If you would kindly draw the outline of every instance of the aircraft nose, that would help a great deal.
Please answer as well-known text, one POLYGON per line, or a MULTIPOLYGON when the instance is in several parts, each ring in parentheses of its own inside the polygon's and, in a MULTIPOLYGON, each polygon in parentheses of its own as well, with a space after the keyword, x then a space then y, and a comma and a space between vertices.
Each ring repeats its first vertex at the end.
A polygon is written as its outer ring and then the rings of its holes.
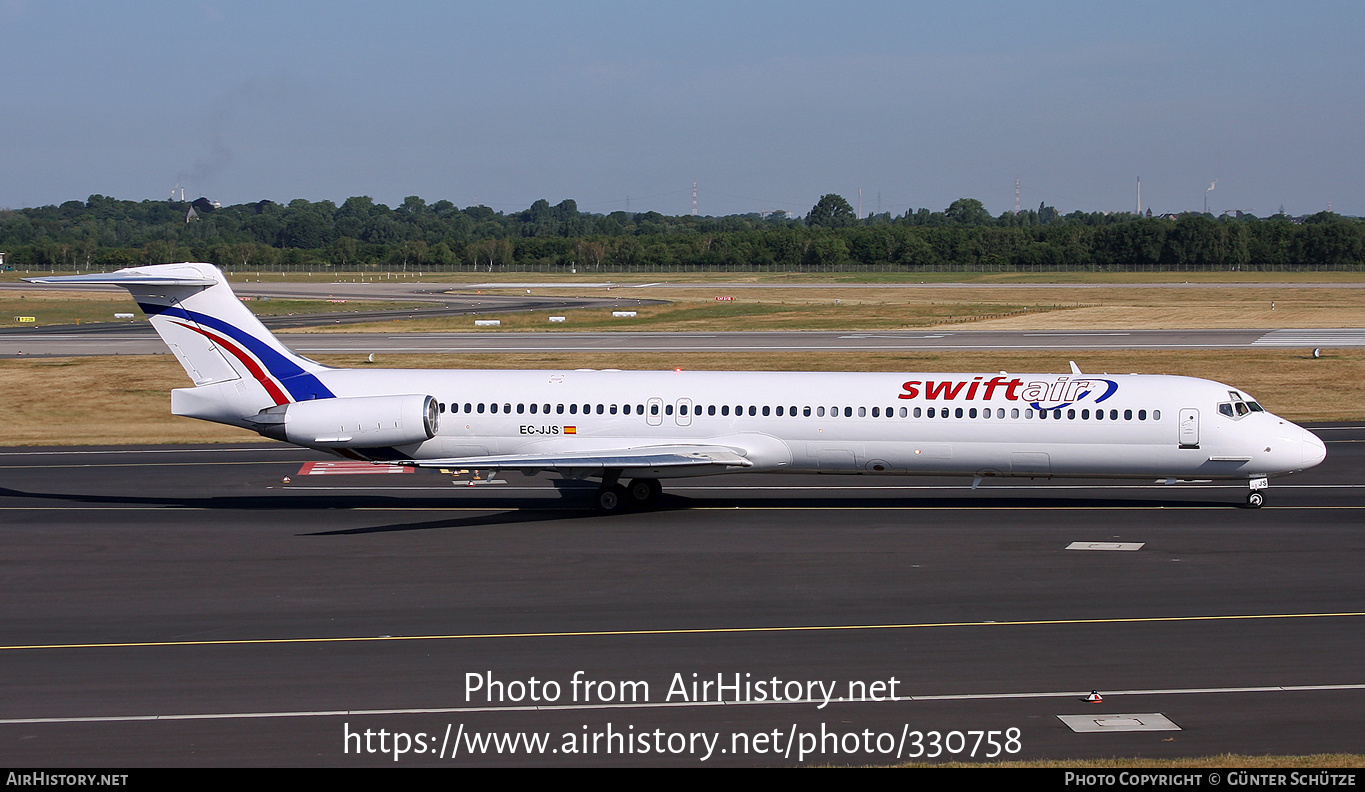
POLYGON ((1302 457, 1302 462, 1304 469, 1313 467, 1324 461, 1326 454, 1325 445, 1323 441, 1310 431, 1304 430, 1301 441, 1302 457))

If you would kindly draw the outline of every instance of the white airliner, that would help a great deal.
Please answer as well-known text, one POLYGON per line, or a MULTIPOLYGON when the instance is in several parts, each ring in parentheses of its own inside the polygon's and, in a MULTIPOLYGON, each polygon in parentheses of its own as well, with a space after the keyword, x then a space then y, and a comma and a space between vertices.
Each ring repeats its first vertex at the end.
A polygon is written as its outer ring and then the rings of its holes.
POLYGON ((180 263, 123 269, 113 273, 28 279, 35 283, 114 284, 128 289, 195 384, 172 391, 172 413, 247 428, 267 437, 368 461, 432 468, 549 471, 571 478, 601 478, 595 501, 604 512, 656 501, 663 479, 746 471, 969 476, 977 485, 983 477, 1094 477, 1246 481, 1248 507, 1261 507, 1268 478, 1314 467, 1325 459, 1325 445, 1313 434, 1266 411, 1246 393, 1214 381, 1174 376, 1081 374, 1074 365, 1068 375, 1008 373, 820 373, 334 369, 290 352, 235 296, 221 271, 208 263, 180 263))

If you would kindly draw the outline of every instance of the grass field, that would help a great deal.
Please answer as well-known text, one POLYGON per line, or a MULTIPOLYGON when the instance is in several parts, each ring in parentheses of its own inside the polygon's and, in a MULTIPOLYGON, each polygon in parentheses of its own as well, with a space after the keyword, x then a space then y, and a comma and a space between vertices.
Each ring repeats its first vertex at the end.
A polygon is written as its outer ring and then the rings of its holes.
MULTIPOLYGON (((1330 350, 1316 361, 1303 350, 1188 350, 1184 351, 1014 352, 951 352, 927 354, 898 352, 684 353, 565 353, 476 355, 377 355, 373 365, 360 355, 321 357, 321 362, 336 366, 400 368, 528 368, 561 369, 590 368, 799 371, 1009 371, 1021 373, 1065 373, 1074 359, 1085 372, 1179 374, 1217 379, 1247 390, 1273 412, 1298 422, 1354 419, 1365 416, 1365 350, 1330 350)), ((253 432, 169 415, 169 390, 191 384, 172 355, 73 358, 0 360, 0 398, 8 407, 0 417, 0 445, 123 444, 194 443, 260 440, 253 432), (54 400, 52 394, 79 394, 54 400)))
MULTIPOLYGON (((1345 271, 1229 271, 1207 272, 1173 271, 1119 272, 801 272, 776 271, 638 272, 583 271, 579 272, 507 272, 503 271, 441 272, 328 271, 311 273, 225 270, 231 282, 294 282, 417 281, 439 283, 543 283, 549 281, 568 283, 688 283, 802 283, 817 282, 840 283, 1181 283, 1358 283, 1365 282, 1365 272, 1345 271)), ((18 281, 26 277, 81 274, 71 271, 21 271, 0 273, 0 282, 18 281)))
MULTIPOLYGON (((66 325, 123 321, 134 323, 144 321, 143 313, 125 292, 36 291, 32 292, 0 292, 0 327, 12 327, 66 325), (135 320, 117 320, 114 313, 133 313, 135 320), (23 323, 17 319, 21 316, 34 317, 34 323, 23 323)), ((253 300, 248 303, 253 312, 262 316, 331 312, 374 310, 401 310, 420 307, 430 307, 430 303, 362 302, 335 303, 324 300, 253 300)))
MULTIPOLYGON (((621 297, 666 300, 669 304, 638 307, 636 318, 614 318, 610 309, 497 314, 501 327, 480 332, 637 330, 644 331, 789 330, 885 330, 947 326, 965 329, 1128 329, 1365 327, 1365 290, 1346 288, 1297 288, 1291 285, 1186 289, 1158 288, 1011 288, 853 289, 830 285, 827 289, 701 288, 634 288, 618 290, 621 297), (564 323, 549 323, 550 314, 565 316, 564 323)), ((474 330, 474 317, 462 316, 346 325, 319 332, 445 332, 474 330)), ((602 297, 604 290, 566 287, 534 290, 541 296, 602 297)), ((524 290, 486 291, 482 294, 525 294, 524 290)))
MULTIPOLYGON (((640 306, 634 318, 614 318, 610 309, 562 310, 489 314, 503 322, 500 328, 480 332, 519 331, 886 330, 948 326, 962 328, 1036 330, 1079 329, 1280 328, 1365 327, 1365 289, 1303 285, 1336 273, 1309 273, 1297 283, 1248 282, 1188 288, 1132 286, 1124 275, 1110 275, 1102 283, 1094 273, 1085 282, 1109 284, 1080 288, 1062 283, 1015 288, 982 275, 971 288, 853 288, 835 276, 825 276, 822 288, 745 287, 728 289, 723 272, 693 287, 660 288, 647 285, 615 289, 575 285, 572 278, 557 278, 558 286, 532 289, 537 296, 591 297, 614 296, 664 301, 668 304, 640 306), (549 323, 549 315, 565 316, 563 323, 549 323)), ((115 312, 141 313, 126 295, 105 292, 33 291, 0 293, 0 327, 18 325, 17 316, 34 316, 38 326, 112 320, 115 312)), ((443 332, 475 330, 473 315, 319 326, 311 332, 443 332)), ((417 304, 275 300, 249 301, 251 309, 261 315, 294 314, 387 308, 400 312, 417 304)), ((524 296, 527 289, 493 290, 461 287, 452 282, 451 292, 524 296)))

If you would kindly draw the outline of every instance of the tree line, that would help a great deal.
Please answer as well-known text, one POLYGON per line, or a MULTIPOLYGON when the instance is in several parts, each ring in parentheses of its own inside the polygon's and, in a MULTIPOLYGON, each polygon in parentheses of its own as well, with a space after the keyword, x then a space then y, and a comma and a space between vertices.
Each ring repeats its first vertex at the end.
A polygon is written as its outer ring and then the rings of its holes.
POLYGON ((581 212, 574 201, 537 201, 523 212, 502 213, 485 206, 458 207, 444 200, 429 204, 414 195, 392 209, 361 195, 341 203, 297 199, 284 204, 269 201, 218 207, 207 201, 125 201, 99 195, 54 206, 0 211, 0 250, 14 269, 104 269, 181 260, 208 261, 230 270, 569 271, 777 270, 781 271, 870 270, 890 271, 1207 270, 1352 270, 1365 268, 1365 221, 1324 212, 1306 217, 1219 217, 1198 213, 1153 217, 1130 213, 1073 212, 1064 216, 1049 206, 991 217, 979 200, 961 198, 940 212, 920 208, 895 217, 888 212, 859 218, 842 196, 824 195, 805 217, 777 213, 720 216, 666 216, 656 212, 596 214, 581 212))

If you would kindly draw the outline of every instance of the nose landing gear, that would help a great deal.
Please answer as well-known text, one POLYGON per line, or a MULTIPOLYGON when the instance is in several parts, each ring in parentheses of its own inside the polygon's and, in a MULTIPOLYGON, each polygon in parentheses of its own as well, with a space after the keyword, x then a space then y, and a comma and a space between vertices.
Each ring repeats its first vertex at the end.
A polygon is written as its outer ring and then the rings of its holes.
POLYGON ((1246 508, 1256 509, 1262 507, 1265 501, 1265 494, 1264 490, 1268 487, 1268 479, 1264 477, 1249 480, 1250 490, 1246 497, 1246 508))

